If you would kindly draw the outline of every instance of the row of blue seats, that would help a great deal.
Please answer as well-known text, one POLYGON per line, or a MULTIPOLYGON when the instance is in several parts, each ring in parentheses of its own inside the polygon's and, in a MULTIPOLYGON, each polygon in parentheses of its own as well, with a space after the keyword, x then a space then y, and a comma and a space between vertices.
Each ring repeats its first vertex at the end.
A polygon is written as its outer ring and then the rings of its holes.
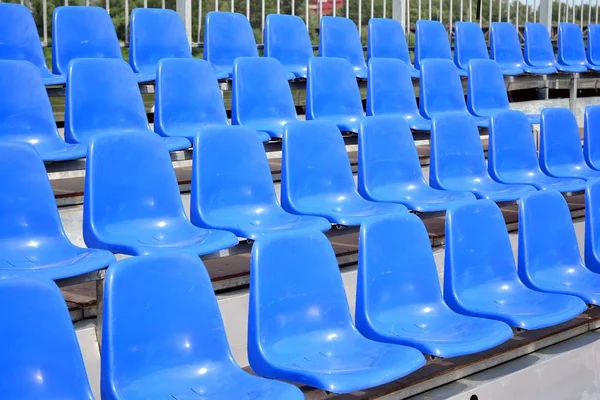
MULTIPOLYGON (((487 166, 478 130, 472 118, 462 113, 446 113, 434 119, 431 140, 429 184, 425 181, 410 129, 404 120, 397 116, 366 117, 361 121, 359 133, 358 189, 355 183, 343 138, 334 124, 327 121, 301 121, 288 123, 284 129, 282 147, 281 204, 277 199, 267 158, 260 140, 253 129, 245 126, 208 126, 195 138, 193 155, 190 221, 185 214, 168 147, 160 137, 151 133, 115 132, 93 138, 87 152, 84 195, 83 236, 87 247, 108 251, 80 249, 65 237, 43 161, 31 145, 18 143, 1 145, 3 195, 0 200, 0 207, 8 217, 2 227, 8 239, 2 249, 9 259, 0 269, 1 276, 25 273, 60 279, 105 268, 114 253, 140 255, 182 249, 205 255, 237 245, 238 237, 254 239, 283 230, 311 229, 325 231, 332 225, 359 226, 370 216, 406 213, 407 209, 422 212, 441 212, 454 204, 477 197, 498 202, 516 201, 537 190, 582 191, 587 180, 600 177, 600 149, 599 143, 600 105, 586 108, 586 138, 583 152, 574 115, 567 109, 547 109, 542 112, 540 157, 538 161, 530 124, 520 111, 504 111, 493 116, 490 126, 489 162, 487 166)), ((95 60, 81 59, 74 62, 96 64, 95 60)))
MULTIPOLYGON (((405 119, 413 130, 431 130, 431 118, 447 112, 457 112, 473 115, 479 126, 487 126, 492 115, 510 108, 501 73, 497 64, 490 60, 472 60, 470 64, 468 93, 466 105, 462 85, 455 66, 448 60, 426 60, 423 65, 423 76, 420 82, 421 101, 418 109, 408 67, 400 60, 374 58, 370 60, 366 114, 363 108, 360 90, 349 62, 342 58, 311 58, 307 82, 306 119, 332 121, 342 131, 358 133, 360 121, 369 116, 396 115, 405 119)), ((36 148, 45 162, 83 158, 91 138, 108 133, 131 131, 151 133, 144 104, 132 71, 123 60, 97 59, 79 59, 72 62, 67 78, 64 141, 58 133, 52 108, 45 87, 34 66, 26 61, 0 61, 0 91, 11 94, 0 98, 0 142, 28 142, 36 148)), ((213 125, 228 126, 228 119, 217 80, 207 61, 190 59, 164 59, 159 62, 156 82, 154 131, 163 137, 170 151, 187 149, 205 127, 213 125)), ((263 142, 281 138, 286 124, 299 120, 284 69, 277 60, 267 57, 244 57, 236 60, 234 65, 231 120, 234 125, 247 125, 257 130, 263 142)), ((530 123, 539 123, 539 115, 528 115, 530 123)))
MULTIPOLYGON (((413 214, 368 218, 360 229, 355 321, 351 316, 342 280, 331 244, 321 232, 308 230, 280 233, 258 239, 252 247, 248 332, 248 357, 251 368, 259 377, 244 373, 233 360, 209 276, 201 261, 194 254, 183 252, 131 258, 114 263, 108 269, 105 282, 101 358, 101 393, 104 400, 128 399, 204 397, 208 398, 303 399, 302 392, 292 385, 263 378, 269 378, 311 386, 334 393, 354 392, 399 379, 426 364, 422 353, 440 357, 453 357, 491 349, 512 337, 514 328, 533 330, 560 324, 573 318, 600 301, 600 263, 582 261, 568 205, 558 191, 529 193, 519 204, 519 255, 517 268, 502 213, 491 200, 465 201, 450 208, 447 215, 444 285, 443 296, 425 225, 413 214)), ((21 277, 0 280, 0 372, 0 396, 9 399, 93 399, 69 315, 59 289, 50 281, 21 277)), ((600 193, 600 180, 586 186, 587 219, 596 225, 600 193)))

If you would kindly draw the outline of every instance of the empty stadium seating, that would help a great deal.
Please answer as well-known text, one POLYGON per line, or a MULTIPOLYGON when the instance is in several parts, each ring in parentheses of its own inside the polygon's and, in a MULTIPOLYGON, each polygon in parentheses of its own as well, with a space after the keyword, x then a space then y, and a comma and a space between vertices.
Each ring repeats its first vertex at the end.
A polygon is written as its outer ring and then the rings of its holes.
POLYGON ((2 24, 0 24, 0 59, 7 60, 19 60, 28 61, 35 65, 41 76, 45 85, 61 85, 65 83, 66 79, 63 75, 57 75, 50 73, 47 66, 36 25, 31 13, 25 6, 18 4, 0 3, 0 15, 2 18, 2 24))
MULTIPOLYGON (((484 35, 479 24, 472 22, 456 22, 454 30, 454 39, 455 44, 454 59, 455 63, 460 70, 467 71, 468 69, 470 60, 489 60, 489 55, 488 50, 484 35)), ((505 75, 518 75, 523 73, 523 70, 519 68, 513 68, 509 69, 503 69, 502 72, 505 75)))
POLYGON ((226 230, 234 233, 238 236, 254 240, 258 237, 278 231, 294 229, 311 229, 324 231, 332 227, 326 219, 318 217, 293 215, 284 211, 279 205, 273 184, 269 164, 262 145, 252 128, 244 126, 230 127, 213 126, 205 128, 194 144, 190 216, 192 223, 201 227, 226 230))
POLYGON ((0 143, 28 143, 34 147, 44 161, 54 161, 71 160, 85 157, 86 147, 80 144, 67 144, 61 137, 58 132, 53 110, 44 85, 43 79, 34 65, 24 60, 0 60, 0 92, 11 95, 0 96, 0 143))
MULTIPOLYGON (((424 60, 429 59, 439 59, 452 60, 452 53, 446 30, 443 24, 439 21, 423 20, 418 20, 416 24, 416 32, 414 58, 415 60, 415 68, 421 70, 424 60)), ((466 76, 466 71, 457 68, 458 75, 466 76)))
POLYGON ((422 221, 416 215, 406 214, 401 216, 373 218, 363 224, 360 231, 356 305, 356 326, 369 339, 415 347, 424 353, 439 357, 453 357, 474 353, 491 348, 509 339, 512 335, 512 329, 502 322, 462 315, 450 309, 443 299, 435 263, 431 249, 428 234, 422 221))
MULTIPOLYGON (((52 50, 53 72, 60 75, 66 75, 71 61, 78 58, 102 58, 123 60, 122 53, 111 17, 105 9, 95 6, 59 6, 54 9, 52 20, 52 50)), ((137 82, 149 82, 155 80, 155 72, 149 73, 135 73, 134 76, 137 82)))
POLYGON ((528 22, 525 25, 525 37, 524 58, 527 64, 536 67, 543 68, 547 67, 554 68, 562 72, 575 73, 588 71, 585 66, 575 66, 562 64, 556 61, 553 46, 547 28, 540 23, 528 22))
POLYGON ((300 17, 292 15, 274 14, 269 14, 265 20, 264 45, 264 53, 265 57, 271 57, 277 59, 289 72, 293 73, 296 78, 302 78, 306 79, 307 75, 308 61, 314 55, 310 38, 305 23, 300 17))
POLYGON ((251 368, 261 376, 305 384, 335 393, 345 393, 368 388, 389 382, 408 374, 425 364, 424 356, 416 349, 393 344, 379 343, 364 338, 357 330, 352 319, 335 255, 330 243, 322 233, 314 231, 306 232, 288 232, 263 237, 256 241, 252 249, 251 262, 248 334, 248 355, 251 368))
MULTIPOLYGON (((492 60, 474 59, 469 62, 468 67, 467 106, 469 112, 476 116, 488 118, 501 111, 511 109, 502 72, 498 64, 492 60)), ((527 116, 531 124, 538 124, 540 119, 540 114, 531 114, 527 116)))
POLYGON ((129 61, 132 68, 135 72, 152 76, 156 75, 157 65, 160 60, 166 58, 193 58, 183 22, 179 15, 173 10, 146 8, 136 8, 131 13, 131 19, 129 29, 129 61))
POLYGON ((405 213, 407 208, 399 204, 370 202, 361 197, 357 191, 343 139, 333 123, 321 121, 302 121, 290 123, 285 126, 282 147, 281 204, 286 211, 296 214, 321 216, 328 219, 331 223, 346 226, 359 226, 366 218, 376 215, 405 213))
POLYGON ((431 129, 431 121, 425 118, 420 114, 415 97, 413 86, 410 74, 410 67, 399 59, 385 58, 371 58, 368 64, 369 73, 367 85, 366 116, 385 115, 395 115, 403 117, 408 123, 411 129, 418 130, 427 131, 431 129))
POLYGON ((594 66, 600 66, 600 25, 596 24, 588 24, 587 29, 587 44, 586 51, 587 59, 590 64, 594 66))
POLYGON ((355 23, 349 19, 340 17, 324 16, 320 20, 319 41, 319 56, 324 57, 346 58, 352 67, 357 78, 366 79, 368 74, 361 43, 355 23))
POLYGON ((413 67, 407 42, 404 33, 404 29, 399 21, 393 19, 381 18, 370 18, 368 24, 368 37, 367 56, 368 60, 375 58, 392 58, 401 60, 408 65, 410 76, 414 78, 419 78, 420 74, 418 70, 413 67))
POLYGON ((172 398, 199 397, 241 399, 283 399, 298 400, 304 398, 300 390, 291 385, 250 375, 242 370, 233 360, 220 313, 209 276, 202 262, 195 254, 183 252, 132 258, 121 261, 111 266, 107 272, 104 296, 104 321, 102 346, 101 389, 103 399, 114 400, 137 398, 172 398))
POLYGON ((239 57, 234 62, 231 115, 232 125, 247 125, 262 133, 266 133, 271 137, 281 139, 285 124, 291 122, 298 121, 296 110, 290 87, 288 83, 284 67, 275 58, 257 57, 239 57))
POLYGON ((314 57, 309 60, 308 77, 306 91, 306 119, 332 122, 337 125, 340 131, 357 133, 360 120, 365 117, 363 109, 359 87, 356 80, 352 66, 346 59, 329 57, 314 57))
POLYGON ((557 61, 559 65, 571 68, 581 68, 581 71, 576 72, 584 72, 588 70, 593 70, 600 71, 600 67, 595 66, 587 62, 585 46, 581 29, 579 26, 573 23, 562 22, 559 25, 557 61))
POLYGON ((0 384, 2 397, 8 399, 71 399, 94 400, 77 340, 65 301, 59 289, 51 280, 21 277, 0 280, 0 323, 2 327, 0 350, 0 384))
POLYGON ((361 123, 359 136, 358 191, 367 200, 386 202, 400 203, 412 210, 422 212, 432 212, 445 211, 449 206, 465 200, 475 199, 471 193, 433 189, 425 181, 411 132, 407 124, 400 116, 378 116, 364 119, 361 123))
POLYGON ((551 176, 562 178, 578 178, 586 180, 594 178, 600 178, 600 172, 591 168, 586 164, 581 144, 577 122, 571 110, 560 108, 542 110, 542 114, 540 128, 540 146, 539 150, 540 158, 540 165, 543 172, 551 176))
POLYGON ((560 293, 579 297, 588 304, 595 305, 600 302, 600 275, 593 272, 586 268, 582 261, 576 235, 568 205, 564 198, 558 191, 544 191, 525 196, 519 204, 519 251, 518 270, 520 279, 528 286, 536 290, 551 293, 560 293))
POLYGON ((448 210, 446 222, 446 242, 444 282, 444 299, 453 310, 462 314, 500 320, 514 327, 531 330, 558 324, 573 318, 586 309, 586 304, 579 298, 563 294, 545 293, 530 289, 519 279, 504 219, 498 206, 489 200, 479 200, 471 202, 465 202, 448 210))
POLYGON ((498 202, 515 201, 531 191, 535 191, 534 187, 528 185, 506 184, 496 182, 489 175, 478 131, 473 119, 462 113, 449 113, 444 115, 434 118, 431 133, 430 168, 430 175, 429 182, 432 187, 445 190, 470 191, 479 198, 488 199, 498 202))
POLYGON ((581 179, 551 177, 543 173, 540 168, 531 127, 525 114, 519 111, 513 110, 496 113, 491 119, 489 130, 488 163, 488 170, 492 178, 498 182, 510 184, 529 184, 540 190, 557 190, 561 192, 573 192, 585 190, 585 181, 581 179))
POLYGON ((177 250, 191 251, 199 255, 211 253, 234 246, 239 242, 231 232, 198 228, 192 225, 185 215, 176 178, 166 146, 158 136, 133 133, 116 133, 95 137, 89 145, 86 168, 83 225, 83 236, 87 246, 109 250, 115 253, 140 255, 177 250))

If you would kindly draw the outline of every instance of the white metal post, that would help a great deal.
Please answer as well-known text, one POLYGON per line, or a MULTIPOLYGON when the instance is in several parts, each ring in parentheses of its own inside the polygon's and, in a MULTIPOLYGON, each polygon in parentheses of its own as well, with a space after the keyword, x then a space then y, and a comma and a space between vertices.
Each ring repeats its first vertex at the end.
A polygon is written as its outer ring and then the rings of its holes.
POLYGON ((180 16, 183 21, 187 36, 190 43, 192 42, 192 0, 176 0, 176 10, 180 16))
POLYGON ((545 26, 546 26, 547 30, 551 33, 552 23, 552 0, 540 0, 540 9, 539 22, 545 26))

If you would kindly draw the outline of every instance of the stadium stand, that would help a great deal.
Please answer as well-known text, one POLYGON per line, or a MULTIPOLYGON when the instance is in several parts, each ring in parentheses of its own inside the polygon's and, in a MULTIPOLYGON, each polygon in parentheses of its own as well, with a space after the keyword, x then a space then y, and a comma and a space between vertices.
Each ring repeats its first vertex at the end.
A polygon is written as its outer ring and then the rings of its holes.
POLYGON ((357 28, 353 21, 347 18, 327 16, 323 16, 320 21, 319 42, 319 57, 325 57, 344 58, 349 62, 352 67, 357 78, 366 79, 368 74, 361 42, 359 37, 357 28))
POLYGON ((293 73, 296 78, 307 78, 308 61, 314 54, 311 42, 306 25, 300 17, 294 15, 272 14, 266 17, 265 23, 264 46, 264 56, 277 59, 289 72, 293 73))
POLYGON ((368 25, 368 39, 367 56, 368 60, 375 58, 392 58, 401 60, 408 65, 410 76, 414 78, 419 78, 420 74, 418 70, 414 68, 411 59, 408 46, 404 32, 404 29, 399 21, 393 19, 381 18, 370 18, 368 25))
POLYGON ((561 72, 574 73, 586 72, 588 70, 586 66, 578 65, 568 65, 557 62, 550 36, 546 27, 540 23, 527 22, 525 25, 525 34, 524 58, 527 64, 536 67, 551 67, 556 69, 561 72))
MULTIPOLYGON (((464 71, 468 70, 470 60, 489 60, 489 55, 487 46, 483 32, 479 24, 471 22, 456 22, 454 29, 454 41, 455 45, 454 54, 454 61, 459 70, 464 71)), ((502 70, 503 75, 519 75, 523 73, 522 69, 516 68, 502 70)))
POLYGON ((25 6, 18 4, 4 3, 0 3, 0 15, 2 18, 2 24, 0 24, 0 59, 5 60, 19 60, 28 61, 34 65, 38 70, 42 78, 45 85, 61 85, 65 83, 66 79, 64 75, 56 75, 51 73, 47 66, 36 25, 33 17, 31 13, 25 6))
POLYGON ((251 253, 251 271, 248 332, 248 354, 251 368, 261 376, 306 384, 335 393, 347 393, 387 383, 407 374, 426 364, 423 355, 414 348, 371 341, 360 334, 353 323, 335 256, 330 243, 321 232, 285 232, 263 237, 256 241, 251 253))
MULTIPOLYGON (((416 24, 414 60, 416 69, 421 70, 424 60, 429 59, 434 59, 453 60, 452 51, 448 39, 448 35, 443 24, 439 21, 419 20, 416 24)), ((466 70, 457 69, 458 74, 462 76, 466 76, 466 70)))
POLYGON ((590 70, 600 71, 600 67, 595 66, 587 62, 585 46, 582 32, 580 27, 575 24, 563 22, 559 24, 558 43, 558 53, 557 61, 560 65, 574 68, 581 67, 590 70))

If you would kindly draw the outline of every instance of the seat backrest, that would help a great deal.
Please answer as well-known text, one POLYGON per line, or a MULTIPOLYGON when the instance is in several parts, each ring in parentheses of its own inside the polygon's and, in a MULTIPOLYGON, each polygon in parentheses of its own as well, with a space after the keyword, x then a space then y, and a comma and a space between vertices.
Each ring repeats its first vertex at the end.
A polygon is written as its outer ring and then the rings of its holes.
POLYGON ((540 126, 540 165, 542 170, 546 173, 550 173, 551 165, 576 164, 581 165, 585 164, 577 122, 575 116, 569 109, 563 108, 547 108, 542 110, 540 126))
POLYGON ((411 61, 408 45, 405 36, 404 29, 398 20, 387 18, 370 18, 368 24, 368 54, 367 59, 376 58, 392 58, 399 59, 410 65, 411 61))
POLYGON ((598 65, 600 64, 600 24, 588 24, 587 31, 587 49, 586 47, 587 57, 588 61, 593 64, 598 65))
POLYGON ((52 23, 52 52, 53 72, 59 74, 66 74, 70 61, 79 58, 110 58, 122 60, 122 55, 116 32, 111 17, 105 9, 94 6, 59 6, 54 9, 52 23))
POLYGON ((431 163, 429 184, 434 187, 441 187, 443 181, 465 177, 483 176, 487 175, 486 162, 478 130, 473 118, 467 114, 461 113, 449 113, 433 118, 430 143, 431 148, 430 153, 431 163))
POLYGON ((458 69, 450 59, 425 59, 421 66, 420 93, 419 105, 421 115, 430 119, 437 114, 447 112, 468 112, 465 103, 464 94, 461 79, 458 73, 458 69))
POLYGON ((364 115, 360 91, 355 74, 349 62, 343 58, 313 57, 309 62, 306 90, 306 119, 316 119, 332 115, 352 115, 360 119, 364 115))
POLYGON ((297 335, 309 335, 316 332, 335 334, 352 327, 352 320, 346 295, 333 248, 325 235, 317 231, 288 231, 270 235, 257 239, 252 248, 251 259, 248 340, 249 358, 251 365, 259 348, 266 349, 287 338, 292 338, 297 335))
POLYGON ((340 194, 352 191, 357 192, 349 160, 342 135, 336 125, 331 122, 323 121, 300 121, 286 124, 284 128, 282 150, 281 202, 285 209, 289 209, 291 204, 302 196, 326 196, 330 194, 340 194))
POLYGON ((314 55, 310 38, 306 25, 300 16, 279 14, 271 14, 266 17, 264 37, 264 57, 274 57, 283 64, 288 64, 307 65, 310 58, 314 55))
POLYGON ((600 179, 593 179, 588 182, 585 192, 585 248, 584 250, 586 267, 597 273, 599 272, 598 265, 598 258, 600 254, 600 179))
POLYGON ((67 85, 65 109, 65 137, 68 142, 78 142, 87 143, 93 136, 110 132, 145 131, 150 131, 143 100, 132 70, 125 61, 118 59, 76 59, 70 64, 67 76, 67 85))
POLYGON ((515 171, 539 171, 539 166, 532 129, 527 117, 523 112, 516 110, 507 110, 494 114, 490 120, 489 130, 488 164, 488 171, 493 178, 499 180, 504 172, 515 171))
POLYGON ((54 198, 54 194, 48 178, 44 164, 37 152, 31 145, 23 143, 1 143, 0 148, 0 212, 3 216, 3 221, 0 227, 0 248, 15 250, 17 246, 29 246, 32 255, 38 251, 38 244, 44 245, 46 250, 51 243, 67 239, 62 224, 54 198))
POLYGON ((105 282, 102 351, 102 395, 113 398, 116 388, 125 387, 137 380, 163 370, 179 368, 180 373, 191 374, 195 364, 194 374, 201 375, 209 374, 218 380, 219 365, 224 363, 234 365, 219 309, 210 278, 202 261, 194 254, 186 252, 176 252, 126 259, 114 264, 108 269, 105 282))
POLYGON ((86 162, 83 226, 84 239, 88 246, 94 247, 95 237, 101 236, 107 226, 125 221, 138 220, 166 221, 185 217, 177 180, 169 153, 163 140, 155 134, 122 133, 98 136, 90 142, 86 162))
POLYGON ((158 61, 164 58, 192 58, 191 50, 183 22, 177 12, 167 9, 137 8, 132 11, 129 32, 130 30, 129 62, 134 71, 155 74, 158 61))
POLYGON ((18 4, 4 3, 0 3, 0 16, 3 22, 0 25, 0 59, 9 60, 24 60, 33 63, 37 68, 47 71, 47 67, 42 47, 40 42, 40 38, 32 13, 25 6, 18 4))
POLYGON ((441 302, 442 298, 440 284, 428 234, 423 222, 414 214, 405 213, 401 215, 371 217, 360 226, 358 268, 356 302, 356 311, 357 326, 361 326, 360 319, 371 317, 375 323, 377 314, 407 305, 429 304, 441 302), (360 311, 365 310, 367 315, 360 311))
POLYGON ((503 75, 499 65, 493 60, 474 59, 469 62, 468 71, 467 106, 469 111, 475 115, 485 116, 489 115, 489 110, 506 109, 510 109, 510 106, 503 75))
POLYGON ((508 22, 492 22, 490 30, 490 57, 500 64, 519 65, 524 64, 523 54, 522 52, 521 45, 517 31, 514 25, 508 22))
POLYGON ((427 59, 443 59, 452 60, 452 55, 447 33, 443 24, 439 21, 427 20, 417 20, 416 25, 415 50, 414 60, 415 68, 421 69, 423 61, 427 59))
POLYGON ((267 57, 243 57, 235 59, 234 64, 232 94, 232 110, 231 114, 232 124, 250 124, 254 121, 263 119, 292 120, 298 119, 293 97, 288 81, 286 72, 282 65, 276 59, 267 57))
POLYGON ((81 353, 65 301, 58 287, 50 280, 42 280, 27 278, 0 279, 0 323, 2 330, 0 345, 0 371, 0 386, 2 390, 2 397, 6 399, 71 399, 94 400, 90 387, 81 353))
POLYGON ((539 23, 528 22, 525 24, 524 35, 525 39, 524 58, 528 64, 538 66, 553 66, 556 61, 552 43, 547 29, 543 24, 539 23))
POLYGON ((240 13, 211 11, 206 14, 204 30, 204 48, 203 55, 205 60, 216 66, 232 66, 236 57, 258 57, 258 52, 253 30, 246 16, 240 13))
POLYGON ((406 121, 401 116, 375 116, 362 120, 358 136, 359 146, 358 179, 359 192, 368 196, 370 189, 384 185, 409 185, 417 183, 425 184, 420 162, 411 131, 406 121))
MULTIPOLYGON (((0 93, 5 93, 0 98, 0 141, 11 141, 28 142, 38 148, 43 148, 48 142, 60 140, 51 104, 44 84, 36 67, 30 63, 22 60, 16 61, 0 60, 0 93)), ((6 4, 0 2, 0 6, 6 4)))
POLYGON ((408 116, 413 116, 419 114, 412 81, 408 65, 399 59, 383 58, 373 58, 369 60, 368 71, 366 110, 366 115, 383 115, 390 114, 408 116))
POLYGON ((262 142, 255 130, 247 126, 211 126, 203 129, 202 134, 197 137, 194 142, 191 197, 191 217, 192 221, 201 220, 206 220, 210 213, 219 209, 249 206, 255 206, 260 209, 278 203, 272 179, 271 172, 262 142))
POLYGON ((454 59, 455 63, 458 67, 467 70, 470 60, 475 60, 480 59, 487 60, 489 57, 487 46, 483 32, 479 24, 472 22, 456 22, 454 30, 455 30, 455 36, 454 41, 455 45, 454 54, 454 59))
POLYGON ((573 267, 582 265, 582 261, 575 231, 569 207, 564 197, 560 192, 552 190, 534 191, 519 200, 519 235, 518 256, 519 274, 525 274, 524 267, 530 272, 559 267, 564 270, 573 267))
POLYGON ((154 131, 164 136, 184 130, 197 131, 200 126, 209 125, 228 125, 228 120, 219 85, 212 66, 206 60, 192 59, 176 59, 172 58, 160 60, 158 64, 155 92, 154 131))
POLYGON ((363 68, 366 66, 361 42, 356 24, 350 19, 341 17, 323 16, 320 21, 319 42, 319 56, 324 57, 337 57, 347 59, 353 68, 363 68))
POLYGON ((572 65, 579 65, 586 66, 587 62, 585 46, 582 32, 579 26, 573 23, 560 22, 559 26, 558 37, 558 47, 557 56, 559 64, 572 65))
POLYGON ((444 295, 445 300, 452 304, 452 294, 462 293, 478 285, 498 281, 513 281, 518 279, 517 270, 505 221, 499 207, 492 200, 474 200, 463 202, 447 209, 445 232, 446 242, 445 246, 444 295))
POLYGON ((600 105, 589 105, 585 107, 584 114, 584 144, 583 148, 585 161, 590 166, 597 169, 600 168, 600 105))

